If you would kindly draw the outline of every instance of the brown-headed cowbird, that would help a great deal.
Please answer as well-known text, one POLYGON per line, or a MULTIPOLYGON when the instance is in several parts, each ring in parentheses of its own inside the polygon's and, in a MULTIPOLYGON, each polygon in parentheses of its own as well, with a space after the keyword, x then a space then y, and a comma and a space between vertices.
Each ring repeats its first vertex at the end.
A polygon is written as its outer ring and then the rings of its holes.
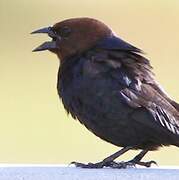
POLYGON ((53 26, 34 31, 33 33, 47 33, 53 40, 46 42, 33 50, 38 51, 49 50, 57 55, 61 63, 58 74, 58 80, 57 87, 59 96, 62 100, 66 111, 72 115, 74 119, 77 119, 98 137, 117 146, 123 147, 121 150, 106 158, 102 161, 97 163, 91 163, 85 164, 74 162, 75 166, 87 168, 100 168, 104 167, 123 168, 128 166, 137 164, 149 167, 156 161, 142 162, 141 160, 148 151, 157 150, 159 147, 171 145, 179 146, 179 104, 172 100, 164 91, 156 81, 152 72, 152 68, 148 60, 142 56, 142 51, 117 37, 109 27, 103 23, 97 20, 89 18, 73 18, 57 23, 53 26), (130 149, 141 149, 142 151, 130 161, 118 163, 113 161, 118 157, 130 149))

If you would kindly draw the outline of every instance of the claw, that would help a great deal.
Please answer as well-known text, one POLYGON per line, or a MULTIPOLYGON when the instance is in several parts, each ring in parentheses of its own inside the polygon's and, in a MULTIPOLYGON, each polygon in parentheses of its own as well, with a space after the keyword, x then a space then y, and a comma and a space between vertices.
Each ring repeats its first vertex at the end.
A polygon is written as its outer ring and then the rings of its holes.
POLYGON ((154 161, 150 161, 148 162, 140 162, 137 164, 147 167, 151 167, 152 165, 153 164, 157 166, 158 166, 156 162, 154 161))
POLYGON ((158 164, 154 161, 143 162, 141 161, 137 162, 133 161, 135 162, 132 161, 128 161, 135 164, 136 165, 137 164, 141 166, 147 167, 151 167, 153 163, 154 164, 156 165, 158 164))

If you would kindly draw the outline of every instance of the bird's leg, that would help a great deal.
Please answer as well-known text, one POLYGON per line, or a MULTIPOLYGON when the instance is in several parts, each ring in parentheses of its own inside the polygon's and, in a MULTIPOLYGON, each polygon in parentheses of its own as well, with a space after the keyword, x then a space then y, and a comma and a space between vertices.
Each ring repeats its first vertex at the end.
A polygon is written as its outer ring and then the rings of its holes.
MULTIPOLYGON (((86 168, 99 168, 108 167, 112 167, 115 165, 113 164, 118 164, 118 169, 119 167, 119 163, 115 163, 114 160, 119 157, 119 156, 123 154, 129 150, 133 148, 134 147, 125 147, 115 153, 106 158, 102 161, 97 163, 90 163, 86 164, 75 162, 70 163, 73 164, 77 167, 86 168)), ((123 164, 121 164, 121 168, 123 168, 123 164)))
POLYGON ((149 150, 142 150, 140 153, 131 160, 126 163, 130 163, 134 165, 135 167, 136 164, 147 167, 151 167, 152 164, 156 164, 156 165, 158 164, 154 161, 142 162, 141 160, 145 155, 148 151, 149 150))
POLYGON ((134 167, 138 164, 139 165, 147 167, 149 167, 153 164, 158 164, 155 161, 143 162, 141 160, 145 155, 148 151, 149 150, 142 150, 140 153, 131 160, 126 162, 120 162, 110 161, 107 165, 108 167, 122 169, 120 168, 134 167))

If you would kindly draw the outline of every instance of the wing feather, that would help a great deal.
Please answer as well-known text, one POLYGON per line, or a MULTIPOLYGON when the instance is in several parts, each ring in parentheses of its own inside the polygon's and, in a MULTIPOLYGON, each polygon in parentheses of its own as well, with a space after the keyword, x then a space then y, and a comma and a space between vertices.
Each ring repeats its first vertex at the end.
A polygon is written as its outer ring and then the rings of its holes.
POLYGON ((103 55, 99 56, 100 52, 97 52, 98 56, 94 56, 93 59, 104 63, 112 69, 108 69, 113 78, 115 78, 120 83, 126 87, 120 91, 120 95, 124 98, 123 99, 130 107, 135 108, 145 107, 153 116, 154 120, 163 127, 167 129, 171 132, 175 134, 179 135, 179 105, 175 102, 169 97, 155 80, 151 65, 147 59, 133 51, 114 51, 104 50, 100 53, 103 55), (103 57, 105 53, 105 58, 103 57))

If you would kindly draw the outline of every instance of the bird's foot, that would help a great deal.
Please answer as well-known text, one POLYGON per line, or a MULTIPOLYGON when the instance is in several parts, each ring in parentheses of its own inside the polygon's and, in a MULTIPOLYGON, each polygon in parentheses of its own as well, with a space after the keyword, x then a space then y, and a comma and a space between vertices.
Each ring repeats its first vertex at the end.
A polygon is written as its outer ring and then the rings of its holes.
POLYGON ((90 169, 95 168, 102 168, 106 165, 103 163, 103 161, 96 163, 90 163, 86 164, 77 162, 71 162, 72 165, 73 163, 76 167, 85 168, 92 168, 90 169))
POLYGON ((90 169, 94 168, 99 169, 99 168, 108 167, 116 169, 123 169, 136 167, 136 165, 138 165, 146 167, 151 167, 152 164, 158 165, 157 164, 155 161, 142 162, 142 161, 137 162, 133 160, 130 161, 125 162, 121 161, 123 162, 117 162, 113 161, 107 162, 102 161, 97 163, 90 163, 86 164, 77 162, 73 162, 70 164, 74 164, 76 167, 85 168, 90 168, 90 169))
POLYGON ((137 162, 133 160, 125 162, 117 162, 113 161, 108 164, 108 167, 120 169, 124 169, 133 167, 137 167, 135 166, 138 165, 146 167, 151 167, 153 163, 154 164, 156 165, 158 164, 154 161, 143 162, 141 161, 137 162))
POLYGON ((133 163, 129 161, 130 162, 125 162, 123 161, 119 162, 111 161, 110 163, 109 161, 106 167, 108 167, 116 169, 122 169, 131 168, 135 167, 135 163, 133 163))
POLYGON ((142 166, 147 167, 151 167, 153 163, 155 165, 156 165, 158 164, 154 161, 143 162, 141 161, 135 161, 134 159, 132 160, 127 162, 133 164, 133 166, 139 165, 142 166))
POLYGON ((108 167, 118 169, 123 169, 131 167, 135 167, 135 163, 128 161, 130 162, 118 162, 112 161, 108 162, 100 161, 102 162, 95 163, 91 163, 85 164, 77 162, 73 162, 70 164, 74 164, 76 167, 85 168, 93 168, 100 169, 98 168, 108 167))

